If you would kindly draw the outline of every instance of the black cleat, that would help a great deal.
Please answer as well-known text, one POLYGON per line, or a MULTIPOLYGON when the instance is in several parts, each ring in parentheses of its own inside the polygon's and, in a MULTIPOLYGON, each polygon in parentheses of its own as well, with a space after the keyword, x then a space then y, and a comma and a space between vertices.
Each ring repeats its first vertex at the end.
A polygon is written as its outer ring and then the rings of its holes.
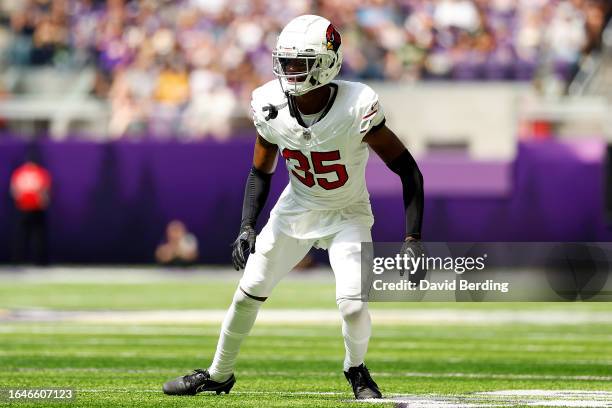
POLYGON ((375 399, 382 398, 382 395, 378 388, 378 386, 371 377, 368 370, 363 363, 359 366, 349 368, 348 372, 344 372, 346 378, 351 385, 356 399, 375 399))
POLYGON ((205 391, 213 391, 218 395, 222 392, 229 393, 236 381, 235 376, 232 374, 228 380, 220 383, 211 379, 208 370, 196 369, 193 373, 175 379, 175 380, 166 382, 163 386, 163 392, 168 395, 193 395, 205 391))

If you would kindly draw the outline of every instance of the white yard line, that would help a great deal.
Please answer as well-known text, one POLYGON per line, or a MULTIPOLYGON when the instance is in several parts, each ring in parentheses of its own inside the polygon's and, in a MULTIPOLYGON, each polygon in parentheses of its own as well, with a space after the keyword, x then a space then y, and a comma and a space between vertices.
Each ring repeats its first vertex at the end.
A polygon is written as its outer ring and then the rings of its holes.
MULTIPOLYGON (((285 395, 298 396, 344 396, 348 398, 342 401, 349 403, 359 402, 367 404, 394 403, 397 408, 470 408, 501 407, 521 405, 528 406, 572 407, 589 408, 601 408, 612 407, 612 392, 600 391, 566 390, 508 390, 465 394, 459 395, 444 395, 436 394, 416 395, 386 394, 385 398, 357 401, 347 397, 351 395, 347 392, 288 391, 236 391, 220 398, 230 398, 234 395, 263 395, 272 395, 281 396, 285 395)), ((161 389, 80 389, 75 392, 92 393, 161 393, 161 389)))
MULTIPOLYGON (((0 323, 0 334, 23 334, 25 339, 35 335, 86 335, 94 339, 101 336, 118 335, 126 337, 135 337, 134 341, 138 341, 144 338, 163 336, 177 336, 193 341, 203 336, 219 336, 219 325, 200 325, 194 324, 189 326, 168 324, 135 325, 113 324, 100 325, 93 322, 58 324, 54 322, 41 322, 5 321, 0 323)), ((588 333, 583 335, 573 334, 567 334, 561 326, 554 331, 540 332, 536 334, 522 333, 520 337, 538 341, 546 341, 553 340, 559 342, 599 342, 605 347, 612 342, 612 335, 588 333)), ((304 338, 304 339, 323 336, 321 330, 313 330, 308 326, 294 326, 282 327, 282 335, 304 338)), ((256 324, 254 334, 258 336, 278 334, 278 328, 272 325, 264 325, 256 324)), ((493 344, 499 342, 499 337, 482 332, 471 332, 468 338, 486 340, 493 344)), ((375 338, 382 340, 389 338, 396 339, 397 333, 378 331, 375 338)), ((439 334, 434 338, 438 341, 452 341, 455 335, 441 338, 439 334)), ((336 338, 338 332, 327 332, 327 336, 336 338)), ((592 361, 586 361, 589 365, 592 361)))
MULTIPOLYGON (((447 340, 438 340, 407 342, 387 341, 382 338, 377 338, 378 347, 387 350, 416 350, 421 352, 434 351, 488 351, 508 353, 539 353, 543 352, 552 353, 582 353, 587 352, 594 347, 571 345, 557 345, 522 343, 505 344, 500 342, 465 344, 449 344, 447 340)), ((159 346, 163 345, 176 346, 193 346, 201 344, 202 339, 196 336, 163 338, 151 336, 130 341, 130 346, 159 346)), ((121 338, 93 337, 89 338, 75 338, 61 342, 65 347, 109 345, 127 346, 126 340, 121 338)), ((58 343, 52 338, 43 338, 31 337, 20 339, 20 345, 37 346, 54 346, 58 343)), ((292 347, 305 347, 313 344, 310 338, 301 339, 301 334, 297 334, 291 341, 292 347)), ((270 348, 286 346, 286 334, 283 330, 283 339, 266 339, 266 343, 270 348)), ((323 342, 337 342, 337 336, 332 336, 320 341, 323 342)), ((217 332, 206 334, 216 336, 217 332)), ((256 333, 255 338, 260 334, 256 333)))
POLYGON ((391 396, 378 400, 366 400, 365 403, 395 403, 396 407, 425 408, 441 407, 448 408, 459 408, 509 406, 540 406, 598 408, 612 407, 612 392, 598 391, 566 390, 510 390, 503 391, 484 392, 460 395, 417 395, 391 396))
MULTIPOLYGON (((0 281, 21 282, 31 284, 66 283, 136 284, 166 282, 183 282, 204 283, 212 281, 238 282, 242 274, 227 266, 219 266, 203 265, 190 268, 165 268, 157 266, 143 267, 118 266, 102 267, 81 266, 67 267, 49 267, 45 268, 29 267, 0 267, 0 281)), ((333 283, 335 278, 330 267, 319 267, 303 272, 291 272, 286 279, 293 280, 317 281, 333 283)))
POLYGON ((519 396, 526 397, 524 396, 534 397, 532 396, 541 397, 557 397, 561 396, 572 397, 582 397, 586 396, 593 397, 600 397, 612 399, 612 391, 594 391, 572 390, 504 390, 484 392, 480 392, 475 394, 489 396, 519 396))
MULTIPOLYGON (((380 376, 391 376, 396 375, 410 377, 452 378, 492 379, 523 380, 548 380, 555 381, 559 380, 574 381, 612 381, 612 376, 572 375, 574 376, 566 375, 530 374, 506 374, 484 373, 423 373, 419 372, 413 373, 407 372, 409 373, 381 373, 380 376)), ((573 362, 569 361, 567 362, 571 364, 573 362)))
MULTIPOLYGON (((555 325, 594 324, 612 324, 612 313, 605 311, 576 311, 572 312, 551 310, 531 311, 490 310, 486 311, 442 309, 435 310, 427 309, 412 309, 408 311, 392 309, 388 310, 370 310, 374 324, 446 324, 450 325, 465 324, 481 325, 520 324, 555 325)), ((226 309, 210 310, 157 310, 135 311, 61 311, 41 309, 5 310, 0 316, 1 321, 37 322, 56 321, 77 323, 130 324, 193 324, 220 323, 225 315, 226 309)), ((263 309, 257 319, 259 324, 305 325, 310 324, 340 324, 340 316, 337 310, 323 309, 300 310, 294 309, 263 309)))

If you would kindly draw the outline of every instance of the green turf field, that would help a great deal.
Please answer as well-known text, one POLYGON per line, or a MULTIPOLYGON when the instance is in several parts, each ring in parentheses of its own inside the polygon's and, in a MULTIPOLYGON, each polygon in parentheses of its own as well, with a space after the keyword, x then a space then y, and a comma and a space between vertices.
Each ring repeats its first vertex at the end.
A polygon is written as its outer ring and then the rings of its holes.
MULTIPOLYGON (((172 324, 168 318, 138 321, 95 318, 97 309, 120 317, 123 311, 138 310, 155 316, 155 310, 196 310, 204 316, 227 306, 236 283, 235 278, 212 279, 200 275, 153 279, 139 284, 140 278, 127 281, 95 282, 66 279, 28 279, 0 273, 0 388, 69 387, 77 391, 73 402, 47 404, 52 406, 209 407, 366 407, 369 403, 355 403, 341 371, 343 348, 339 324, 332 319, 319 324, 268 320, 258 325, 244 344, 236 374, 238 382, 229 395, 199 395, 195 397, 171 397, 161 394, 162 382, 197 367, 208 366, 217 340, 219 323, 191 321, 172 324), (72 311, 71 318, 59 321, 52 311, 72 311), (77 311, 94 311, 81 319, 77 311), (27 314, 33 311, 49 312, 43 316, 27 314)), ((612 304, 528 304, 420 303, 416 304, 372 304, 374 325, 367 363, 386 397, 398 399, 381 406, 431 407, 554 406, 612 407, 612 304), (377 321, 377 317, 391 314, 397 318, 393 321, 377 321), (476 316, 466 323, 462 316, 476 316), (522 317, 513 321, 514 312, 522 317)), ((325 278, 284 281, 263 311, 287 311, 334 313, 334 284, 325 278)), ((13 402, 11 406, 46 406, 40 402, 13 402)))

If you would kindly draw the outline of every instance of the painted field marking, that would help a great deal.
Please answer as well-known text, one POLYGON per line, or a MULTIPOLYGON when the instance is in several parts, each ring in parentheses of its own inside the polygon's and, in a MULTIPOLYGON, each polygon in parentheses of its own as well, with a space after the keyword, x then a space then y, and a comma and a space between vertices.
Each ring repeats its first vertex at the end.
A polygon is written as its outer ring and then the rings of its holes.
MULTIPOLYGON (((566 310, 521 311, 503 310, 476 311, 472 310, 440 309, 436 310, 424 309, 414 309, 409 313, 403 310, 371 310, 373 320, 378 324, 404 323, 409 324, 428 324, 432 323, 454 325, 466 324, 481 325, 520 324, 555 325, 570 325, 590 323, 612 324, 612 314, 607 311, 572 311, 570 319, 566 310)), ((162 323, 187 324, 220 323, 226 314, 226 309, 202 310, 161 310, 127 311, 98 310, 88 311, 62 311, 46 309, 23 309, 21 310, 10 310, 0 315, 0 321, 37 322, 76 322, 124 324, 162 323)), ((341 321, 339 311, 332 309, 314 309, 308 310, 292 309, 263 310, 258 316, 258 324, 290 324, 294 325, 317 324, 339 324, 341 321)))
POLYGON ((410 395, 391 397, 380 399, 364 400, 360 402, 375 404, 386 403, 394 403, 396 408, 432 408, 436 407, 449 408, 468 408, 516 406, 516 405, 529 406, 598 408, 612 407, 612 392, 602 391, 562 390, 502 390, 504 391, 483 392, 460 395, 410 395))
MULTIPOLYGON (((526 353, 554 352, 581 353, 589 350, 588 346, 535 344, 518 343, 509 345, 500 343, 449 344, 446 339, 425 343, 427 344, 379 340, 377 342, 378 348, 386 350, 417 350, 422 352, 443 350, 447 352, 452 351, 494 351, 508 353, 521 352, 526 353)), ((201 345, 202 339, 195 336, 189 336, 185 338, 169 338, 147 337, 129 342, 129 346, 192 345, 201 345)), ((72 339, 68 342, 63 341, 63 346, 85 346, 108 345, 127 346, 128 342, 124 339, 118 338, 94 337, 72 339)), ((52 339, 28 338, 19 340, 21 345, 41 346, 54 346, 58 343, 52 339)), ((272 348, 276 346, 281 347, 286 346, 286 339, 266 339, 266 346, 272 348)), ((291 339, 291 346, 312 346, 312 339, 291 339)), ((321 343, 336 343, 338 335, 329 338, 321 339, 321 343)), ((258 336, 254 333, 252 341, 258 341, 258 336)), ((211 336, 217 336, 216 330, 211 336)), ((285 331, 282 336, 286 336, 285 331)))
MULTIPOLYGON (((612 407, 612 392, 602 391, 567 390, 503 390, 501 391, 483 392, 459 395, 440 395, 436 394, 422 395, 411 394, 409 395, 389 394, 387 398, 356 401, 348 398, 342 401, 351 403, 360 402, 366 404, 394 403, 396 408, 469 408, 502 407, 519 405, 528 406, 570 407, 589 408, 607 408, 612 407)), ((236 391, 223 398, 229 398, 233 395, 266 395, 323 396, 349 396, 349 392, 301 391, 236 391)), ((76 392, 91 393, 161 393, 161 389, 118 389, 106 388, 104 389, 80 389, 76 392)))

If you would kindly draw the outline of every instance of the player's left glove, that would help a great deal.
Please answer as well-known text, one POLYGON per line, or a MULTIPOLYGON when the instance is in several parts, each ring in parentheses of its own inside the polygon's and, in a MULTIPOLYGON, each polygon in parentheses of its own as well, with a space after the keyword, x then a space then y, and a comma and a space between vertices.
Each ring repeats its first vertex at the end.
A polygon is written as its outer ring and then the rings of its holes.
POLYGON ((425 251, 421 241, 417 239, 409 238, 403 242, 401 252, 401 256, 406 255, 409 261, 410 266, 418 265, 415 270, 409 269, 407 270, 401 269, 399 274, 403 277, 406 272, 409 273, 409 281, 417 284, 418 285, 421 280, 424 279, 427 272, 426 267, 423 263, 425 260, 425 251), (419 260, 415 258, 424 258, 419 262, 410 262, 411 258, 417 261, 419 260))
POLYGON ((245 267, 249 254, 255 253, 256 233, 253 227, 248 225, 241 228, 239 235, 232 245, 232 258, 233 266, 237 271, 245 267))

